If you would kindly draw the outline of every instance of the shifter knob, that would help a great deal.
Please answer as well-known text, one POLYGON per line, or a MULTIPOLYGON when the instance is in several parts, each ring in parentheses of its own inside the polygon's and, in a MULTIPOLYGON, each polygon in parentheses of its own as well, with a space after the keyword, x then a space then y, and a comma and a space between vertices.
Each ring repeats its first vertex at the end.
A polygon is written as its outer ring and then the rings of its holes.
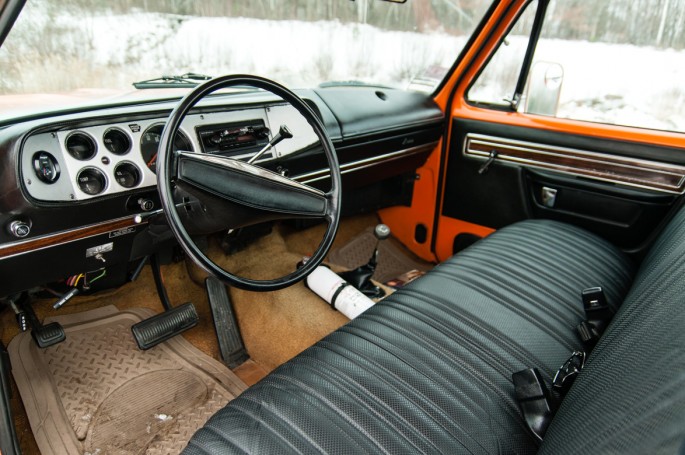
POLYGON ((379 241, 387 239, 390 235, 391 232, 389 227, 387 225, 383 224, 379 224, 375 227, 374 231, 374 235, 379 241))

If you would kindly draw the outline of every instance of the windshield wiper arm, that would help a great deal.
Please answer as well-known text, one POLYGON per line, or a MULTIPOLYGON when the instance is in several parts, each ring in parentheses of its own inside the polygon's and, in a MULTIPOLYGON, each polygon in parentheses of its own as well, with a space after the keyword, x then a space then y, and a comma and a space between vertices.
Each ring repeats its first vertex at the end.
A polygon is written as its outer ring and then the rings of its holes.
POLYGON ((132 85, 137 89, 169 88, 180 88, 195 87, 200 83, 211 79, 212 77, 207 75, 189 72, 178 76, 172 76, 164 75, 158 78, 136 82, 132 85))

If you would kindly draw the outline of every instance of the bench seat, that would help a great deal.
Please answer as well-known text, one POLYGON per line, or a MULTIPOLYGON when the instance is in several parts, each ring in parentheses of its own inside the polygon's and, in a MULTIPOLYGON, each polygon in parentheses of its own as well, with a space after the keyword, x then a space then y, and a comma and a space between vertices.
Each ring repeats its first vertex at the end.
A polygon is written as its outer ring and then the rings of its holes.
MULTIPOLYGON (((637 331, 642 342, 652 336, 665 341, 667 334, 655 333, 663 320, 658 305, 646 304, 665 273, 677 284, 664 292, 668 299, 685 299, 682 284, 685 243, 685 214, 682 210, 659 240, 635 278, 635 268, 629 259, 611 244, 579 228, 549 220, 529 220, 504 228, 446 261, 280 367, 212 417, 192 438, 184 454, 271 453, 535 453, 540 449, 526 427, 514 395, 511 373, 536 366, 548 382, 572 351, 583 348, 574 327, 584 318, 580 293, 583 289, 601 285, 610 305, 619 311, 556 415, 541 448, 549 453, 589 452, 601 442, 608 451, 623 439, 621 425, 630 425, 625 419, 635 413, 628 398, 615 398, 610 392, 617 375, 630 366, 625 363, 623 340, 637 331), (638 317, 654 326, 649 330, 636 326, 638 317), (603 411, 609 412, 610 421, 597 423, 603 411), (577 440, 591 441, 578 451, 577 440), (613 399, 621 408, 611 412, 613 399)), ((674 430, 672 420, 685 417, 683 403, 677 400, 664 415, 655 410, 632 429, 654 448, 674 446, 685 432, 681 424, 674 430), (669 442, 649 440, 644 433, 656 423, 668 428, 669 442)), ((679 308, 671 308, 666 327, 674 344, 668 356, 676 364, 665 369, 671 376, 658 399, 683 398, 685 321, 679 308), (682 368, 675 379, 673 368, 682 368), (679 337, 670 332, 680 328, 679 337)), ((654 342, 643 348, 630 342, 628 346, 654 369, 664 361, 655 351, 654 342)), ((627 396, 641 392, 640 406, 655 402, 646 387, 621 391, 627 396)), ((636 386, 634 378, 627 385, 636 386)))

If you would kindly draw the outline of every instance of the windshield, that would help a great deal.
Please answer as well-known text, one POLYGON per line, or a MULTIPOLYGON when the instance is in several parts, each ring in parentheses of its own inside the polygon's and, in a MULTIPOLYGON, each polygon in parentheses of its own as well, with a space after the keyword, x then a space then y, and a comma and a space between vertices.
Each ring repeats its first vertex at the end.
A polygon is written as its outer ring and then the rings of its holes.
MULTIPOLYGON (((108 2, 100 0, 29 0, 0 51, 0 95, 49 94, 63 105, 67 100, 108 96, 134 91, 132 83, 170 75, 193 73, 212 76, 235 73, 255 74, 271 78, 292 88, 313 87, 323 83, 371 84, 432 92, 446 74, 490 4, 492 0, 410 0, 404 4, 370 0, 261 0, 239 1, 130 0, 123 2, 108 2)), ((0 105, 10 105, 17 97, 3 96, 0 105)))

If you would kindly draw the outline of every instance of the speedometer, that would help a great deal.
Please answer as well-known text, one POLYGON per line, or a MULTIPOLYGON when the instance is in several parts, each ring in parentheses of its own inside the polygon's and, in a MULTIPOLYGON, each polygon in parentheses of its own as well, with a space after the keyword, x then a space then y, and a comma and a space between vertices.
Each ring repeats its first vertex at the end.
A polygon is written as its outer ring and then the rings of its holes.
MULTIPOLYGON (((165 125, 162 122, 151 126, 145 130, 141 138, 140 147, 142 157, 148 168, 154 173, 156 173, 156 168, 157 156, 162 132, 165 125)), ((179 130, 174 139, 174 150, 178 150, 193 151, 192 144, 186 135, 179 130)))

